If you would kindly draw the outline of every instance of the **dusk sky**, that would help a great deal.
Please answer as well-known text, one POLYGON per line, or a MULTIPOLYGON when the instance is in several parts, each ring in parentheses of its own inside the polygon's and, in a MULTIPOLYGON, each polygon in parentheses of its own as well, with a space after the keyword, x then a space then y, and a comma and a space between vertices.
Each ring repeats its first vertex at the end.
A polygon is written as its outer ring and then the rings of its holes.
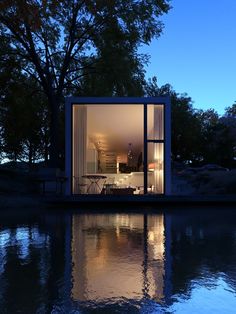
POLYGON ((186 92, 194 101, 193 106, 197 108, 205 109, 212 108, 216 109, 222 115, 225 107, 231 106, 236 100, 236 0, 171 0, 172 8, 162 19, 165 25, 163 33, 159 39, 153 41, 151 45, 142 50, 150 54, 150 63, 147 69, 147 77, 157 76, 159 86, 169 82, 177 92, 182 93, 186 92))

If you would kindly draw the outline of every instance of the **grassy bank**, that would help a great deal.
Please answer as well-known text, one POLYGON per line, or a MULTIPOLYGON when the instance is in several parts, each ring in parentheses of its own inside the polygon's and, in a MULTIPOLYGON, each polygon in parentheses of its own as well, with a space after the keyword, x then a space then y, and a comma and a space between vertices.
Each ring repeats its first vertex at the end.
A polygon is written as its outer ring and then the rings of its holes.
POLYGON ((179 176, 186 181, 186 185, 191 186, 192 190, 192 194, 203 195, 229 195, 236 194, 236 169, 228 171, 202 171, 190 174, 188 173, 179 176))

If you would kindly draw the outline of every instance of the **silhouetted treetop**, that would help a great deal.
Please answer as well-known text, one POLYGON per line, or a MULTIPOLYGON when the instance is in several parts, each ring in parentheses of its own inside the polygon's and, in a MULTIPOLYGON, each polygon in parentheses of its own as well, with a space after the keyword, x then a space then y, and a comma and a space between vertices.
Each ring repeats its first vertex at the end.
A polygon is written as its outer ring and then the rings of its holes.
MULTIPOLYGON (((139 66, 137 55, 137 49, 140 44, 149 44, 153 37, 158 37, 161 33, 164 25, 159 19, 160 15, 167 13, 170 8, 169 0, 144 0, 140 1, 126 0, 59 0, 0 0, 0 40, 6 40, 10 42, 11 54, 22 61, 22 71, 36 80, 41 86, 47 97, 51 116, 51 137, 51 154, 52 163, 56 164, 58 157, 58 123, 60 107, 64 96, 72 93, 79 88, 81 78, 92 73, 96 74, 98 70, 102 71, 102 67, 94 67, 100 59, 109 58, 121 46, 126 47, 130 59, 133 55, 136 62, 130 64, 139 66)), ((117 58, 126 58, 125 53, 117 54, 117 58)), ((119 80, 119 70, 113 74, 119 80)), ((110 69, 116 60, 109 64, 110 69)))

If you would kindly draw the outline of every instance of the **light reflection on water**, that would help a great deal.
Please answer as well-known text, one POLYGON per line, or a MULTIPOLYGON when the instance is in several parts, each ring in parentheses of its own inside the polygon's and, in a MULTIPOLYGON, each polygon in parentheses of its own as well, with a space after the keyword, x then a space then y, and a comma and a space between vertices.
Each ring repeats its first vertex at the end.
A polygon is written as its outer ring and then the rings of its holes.
POLYGON ((164 224, 163 215, 157 215, 148 220, 145 216, 137 215, 115 215, 109 218, 105 215, 92 216, 73 216, 72 229, 72 278, 73 282, 72 289, 72 299, 78 301, 96 301, 100 302, 112 298, 141 299, 147 295, 160 301, 163 297, 164 257, 164 224), (81 267, 84 271, 82 276, 81 267))
POLYGON ((235 221, 236 213, 229 211, 223 212, 206 211, 200 213, 195 210, 183 212, 143 214, 126 213, 96 214, 56 214, 51 213, 25 219, 21 217, 17 223, 10 217, 1 219, 0 232, 0 313, 146 313, 235 313, 236 303, 236 229, 235 221))

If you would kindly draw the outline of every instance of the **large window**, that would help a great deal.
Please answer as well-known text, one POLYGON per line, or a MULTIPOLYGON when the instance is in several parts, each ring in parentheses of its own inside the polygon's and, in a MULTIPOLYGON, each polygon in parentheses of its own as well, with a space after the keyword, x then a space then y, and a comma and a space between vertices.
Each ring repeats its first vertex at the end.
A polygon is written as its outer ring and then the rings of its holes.
POLYGON ((144 124, 144 104, 75 104, 72 108, 72 194, 111 194, 120 195, 152 193, 156 194, 160 194, 164 193, 164 105, 147 104, 147 120, 144 124), (144 153, 147 157, 146 165, 144 168, 144 153), (144 182, 144 171, 146 174, 147 182, 144 182), (143 138, 146 131, 147 139, 143 138), (144 125, 148 127, 144 131, 144 125))
POLYGON ((144 190, 143 173, 143 146, 144 142, 143 137, 143 105, 127 104, 96 104, 80 105, 73 105, 73 194, 80 194, 142 194, 144 190))

